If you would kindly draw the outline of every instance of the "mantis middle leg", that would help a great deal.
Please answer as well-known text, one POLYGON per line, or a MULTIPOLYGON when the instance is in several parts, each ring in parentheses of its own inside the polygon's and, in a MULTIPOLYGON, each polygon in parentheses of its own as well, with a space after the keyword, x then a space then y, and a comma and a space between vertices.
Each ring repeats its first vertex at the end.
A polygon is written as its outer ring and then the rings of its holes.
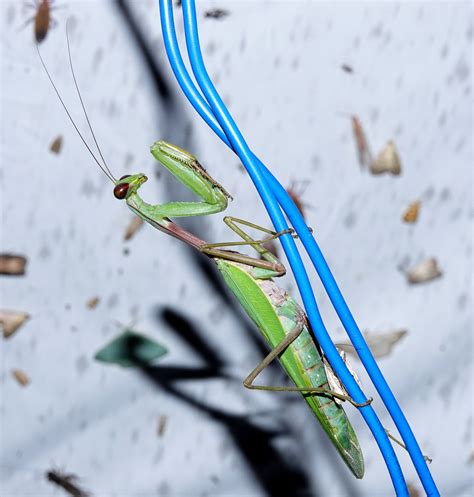
MULTIPOLYGON (((228 216, 223 220, 227 225, 245 241, 237 242, 211 244, 207 244, 201 247, 201 251, 207 254, 218 258, 222 252, 218 247, 233 245, 250 245, 267 261, 277 267, 283 268, 278 272, 259 273, 259 278, 266 279, 284 274, 284 267, 277 257, 264 247, 263 243, 276 238, 284 234, 291 233, 290 230, 279 233, 277 233, 244 220, 228 216), (263 240, 255 240, 238 226, 241 224, 264 232, 271 235, 263 240)), ((368 405, 372 399, 364 403, 357 403, 348 396, 331 390, 326 388, 316 387, 292 387, 262 386, 252 385, 255 379, 272 361, 283 353, 300 335, 304 328, 305 320, 297 320, 294 329, 288 333, 247 377, 243 383, 246 388, 259 390, 282 391, 296 391, 323 395, 337 398, 344 401, 348 401, 357 407, 362 407, 368 405)), ((241 254, 235 254, 235 260, 252 266, 252 258, 247 257, 245 261, 240 258, 241 254)), ((257 261, 262 262, 257 259, 253 259, 255 267, 257 261)))

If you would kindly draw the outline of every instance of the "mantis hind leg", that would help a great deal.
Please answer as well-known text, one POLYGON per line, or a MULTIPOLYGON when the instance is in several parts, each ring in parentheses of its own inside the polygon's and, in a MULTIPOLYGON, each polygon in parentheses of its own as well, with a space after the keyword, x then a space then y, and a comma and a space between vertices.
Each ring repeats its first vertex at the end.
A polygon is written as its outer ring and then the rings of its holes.
POLYGON ((257 376, 276 358, 287 349, 287 348, 301 333, 303 329, 303 324, 301 324, 289 333, 284 338, 254 369, 245 379, 243 382, 244 386, 249 389, 273 391, 294 391, 304 393, 311 393, 329 397, 334 397, 340 400, 349 402, 357 408, 363 407, 368 405, 374 400, 370 398, 366 403, 357 403, 350 397, 328 389, 317 387, 290 387, 264 386, 254 385, 253 383, 257 376))
MULTIPOLYGON (((389 438, 394 442, 407 451, 409 451, 408 450, 405 444, 390 433, 388 429, 384 428, 384 430, 389 438)), ((431 463, 432 463, 432 459, 428 456, 423 454, 423 457, 426 462, 431 463)))

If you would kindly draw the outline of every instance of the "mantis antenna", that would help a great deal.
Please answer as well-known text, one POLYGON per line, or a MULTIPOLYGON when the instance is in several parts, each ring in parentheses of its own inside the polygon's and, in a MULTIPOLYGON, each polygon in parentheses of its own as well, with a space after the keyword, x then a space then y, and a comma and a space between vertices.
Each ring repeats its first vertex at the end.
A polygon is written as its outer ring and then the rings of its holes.
POLYGON ((68 29, 68 25, 66 22, 66 32, 68 52, 71 71, 78 96, 85 116, 95 144, 104 165, 102 165, 79 130, 56 86, 41 55, 38 44, 35 45, 42 65, 54 90, 62 105, 69 119, 83 143, 94 160, 105 175, 115 184, 117 181, 111 172, 104 158, 90 122, 81 94, 74 71, 70 47, 68 29))

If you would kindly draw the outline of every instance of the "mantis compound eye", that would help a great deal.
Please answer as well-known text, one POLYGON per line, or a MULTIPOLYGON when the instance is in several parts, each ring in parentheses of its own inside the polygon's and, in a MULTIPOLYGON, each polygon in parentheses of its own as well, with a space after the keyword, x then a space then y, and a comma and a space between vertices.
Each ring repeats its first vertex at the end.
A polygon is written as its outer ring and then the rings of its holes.
POLYGON ((130 175, 126 175, 122 176, 119 180, 120 181, 126 178, 130 177, 130 175))
POLYGON ((128 183, 124 183, 120 184, 119 182, 114 188, 114 196, 118 199, 124 199, 126 195, 129 188, 129 184, 128 183))

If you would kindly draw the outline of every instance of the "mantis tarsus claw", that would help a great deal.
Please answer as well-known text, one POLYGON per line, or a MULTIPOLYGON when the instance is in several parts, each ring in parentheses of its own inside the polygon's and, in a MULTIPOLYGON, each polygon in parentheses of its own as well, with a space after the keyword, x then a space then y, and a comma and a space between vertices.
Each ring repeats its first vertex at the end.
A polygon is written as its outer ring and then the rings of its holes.
POLYGON ((350 401, 356 408, 360 408, 365 407, 369 405, 373 402, 373 398, 371 396, 366 402, 362 403, 357 403, 352 400, 350 401))
POLYGON ((287 228, 289 229, 282 230, 276 233, 275 232, 275 237, 279 237, 286 234, 290 234, 293 236, 294 236, 295 230, 292 228, 287 228))

